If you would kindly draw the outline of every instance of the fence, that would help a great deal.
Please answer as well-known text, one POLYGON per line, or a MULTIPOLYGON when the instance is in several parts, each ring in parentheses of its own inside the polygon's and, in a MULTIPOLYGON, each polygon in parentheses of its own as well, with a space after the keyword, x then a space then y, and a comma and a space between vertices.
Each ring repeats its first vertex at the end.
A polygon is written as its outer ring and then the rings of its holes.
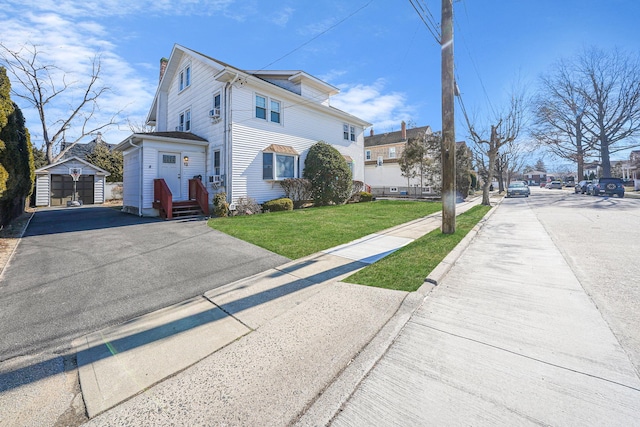
POLYGON ((105 192, 104 196, 105 200, 119 200, 123 199, 123 182, 105 182, 105 192))

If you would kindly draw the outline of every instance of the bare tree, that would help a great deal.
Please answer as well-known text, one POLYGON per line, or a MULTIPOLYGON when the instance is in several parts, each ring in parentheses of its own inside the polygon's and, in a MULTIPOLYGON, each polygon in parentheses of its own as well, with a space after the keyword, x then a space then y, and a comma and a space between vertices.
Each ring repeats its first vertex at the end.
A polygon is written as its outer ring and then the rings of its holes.
POLYGON ((592 48, 585 51, 578 57, 576 67, 587 83, 581 94, 588 102, 584 114, 589 123, 586 131, 595 141, 595 146, 599 153, 603 172, 603 176, 611 176, 611 166, 610 155, 617 152, 640 146, 639 142, 634 138, 640 131, 640 57, 627 55, 618 50, 607 52, 596 48, 592 48))
POLYGON ((583 175, 584 162, 595 145, 595 138, 589 138, 587 131, 588 122, 583 119, 589 106, 589 100, 583 95, 587 92, 585 80, 576 71, 574 64, 561 59, 554 66, 553 72, 540 77, 540 89, 533 103, 533 111, 534 121, 532 129, 532 136, 540 143, 546 146, 551 152, 557 156, 577 163, 577 169, 579 178, 583 175))
POLYGON ((488 135, 476 129, 475 125, 467 122, 470 138, 474 144, 473 150, 475 163, 479 170, 480 175, 483 180, 483 193, 482 204, 490 207, 489 189, 492 180, 492 176, 496 168, 496 161, 501 148, 515 141, 519 136, 523 121, 524 107, 524 95, 514 93, 511 97, 509 107, 502 113, 496 114, 494 124, 490 124, 490 131, 488 135))
POLYGON ((74 90, 79 83, 75 81, 68 81, 68 74, 51 64, 43 64, 40 60, 41 53, 35 44, 26 44, 17 50, 13 50, 0 42, 0 59, 18 84, 12 87, 12 92, 16 97, 24 100, 36 109, 41 123, 44 146, 48 164, 54 163, 63 157, 65 153, 85 137, 116 123, 116 118, 120 112, 115 113, 107 123, 94 124, 94 116, 99 109, 97 100, 111 89, 100 85, 101 61, 99 55, 93 58, 90 76, 79 97, 71 104, 64 107, 58 101, 63 93, 74 90), (71 141, 66 141, 65 148, 56 153, 57 149, 67 132, 71 127, 76 134, 71 141), (51 118, 49 113, 54 114, 56 109, 67 110, 63 117, 51 118))
POLYGON ((499 192, 504 192, 505 182, 507 186, 517 173, 521 172, 524 166, 526 151, 524 145, 514 140, 503 145, 499 151, 496 161, 496 167, 495 174, 498 180, 499 186, 499 192))

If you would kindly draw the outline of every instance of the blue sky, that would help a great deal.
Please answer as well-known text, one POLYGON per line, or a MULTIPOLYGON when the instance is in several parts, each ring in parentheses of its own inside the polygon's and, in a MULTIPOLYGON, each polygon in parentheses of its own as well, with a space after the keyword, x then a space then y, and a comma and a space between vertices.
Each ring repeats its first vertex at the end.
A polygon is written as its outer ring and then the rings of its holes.
MULTIPOLYGON (((372 123, 376 133, 398 130, 403 119, 440 130, 440 48, 419 17, 409 0, 282 0, 275 2, 260 0, 109 0, 93 2, 74 0, 0 0, 0 42, 15 48, 26 42, 37 44, 44 57, 81 83, 93 55, 99 53, 102 58, 104 84, 112 89, 100 104, 100 118, 106 119, 121 110, 123 125, 104 132, 104 139, 116 144, 130 133, 126 120, 141 125, 150 106, 158 81, 159 59, 169 56, 174 42, 243 69, 272 69, 303 70, 340 88, 342 93, 334 98, 333 105, 372 123)), ((595 46, 607 49, 617 47, 638 53, 640 36, 640 3, 636 0, 460 0, 454 2, 456 75, 467 110, 479 122, 486 120, 494 109, 499 109, 516 81, 533 90, 540 73, 548 71, 555 60, 577 54, 584 47, 595 46)), ((35 144, 42 142, 37 118, 27 105, 17 100, 24 112, 35 144)), ((432 13, 436 21, 440 21, 440 0, 413 0, 432 13)), ((457 111, 457 140, 467 139, 461 113, 457 111)))

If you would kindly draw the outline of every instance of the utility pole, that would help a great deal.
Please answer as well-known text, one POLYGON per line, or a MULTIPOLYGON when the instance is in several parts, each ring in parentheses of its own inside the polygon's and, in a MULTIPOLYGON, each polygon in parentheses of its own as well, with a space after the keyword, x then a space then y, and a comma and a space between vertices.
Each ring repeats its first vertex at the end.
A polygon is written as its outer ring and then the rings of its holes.
POLYGON ((454 77, 453 46, 453 0, 442 0, 441 37, 441 48, 442 114, 442 142, 441 146, 442 166, 442 234, 453 234, 455 230, 456 216, 455 212, 456 194, 456 179, 455 163, 456 155, 454 117, 454 90, 455 86, 454 77))

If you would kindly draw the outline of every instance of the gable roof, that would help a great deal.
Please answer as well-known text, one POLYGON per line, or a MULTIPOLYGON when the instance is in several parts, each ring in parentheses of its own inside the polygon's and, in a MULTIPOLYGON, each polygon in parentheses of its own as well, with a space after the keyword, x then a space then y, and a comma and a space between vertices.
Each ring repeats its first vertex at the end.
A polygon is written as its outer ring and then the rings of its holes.
POLYGON ((96 170, 97 172, 106 176, 108 176, 111 174, 109 172, 81 158, 74 156, 75 157, 66 158, 54 163, 35 170, 35 173, 48 173, 48 169, 58 166, 71 161, 76 161, 96 170))
MULTIPOLYGON (((95 149, 98 145, 103 145, 107 147, 111 151, 115 148, 116 144, 109 144, 103 140, 101 134, 98 134, 98 136, 88 143, 77 143, 70 148, 65 154, 62 159, 65 159, 75 157, 86 159, 87 155, 92 154, 95 149)), ((63 141, 60 148, 61 150, 65 150, 65 142, 63 141)))
MULTIPOLYGON (((303 71, 297 70, 258 70, 249 71, 234 67, 226 63, 196 51, 187 48, 178 44, 174 45, 166 67, 156 91, 147 119, 147 124, 155 123, 156 119, 158 99, 160 92, 168 91, 171 78, 178 70, 178 65, 185 54, 194 57, 215 69, 220 71, 214 76, 215 80, 223 82, 245 82, 249 79, 267 83, 280 90, 301 96, 298 91, 292 90, 293 86, 303 83, 330 96, 339 93, 339 89, 303 71)), ((331 106, 318 104, 317 107, 325 108, 330 112, 341 115, 353 123, 367 127, 372 125, 357 117, 331 106)))
POLYGON ((364 146, 367 147, 399 143, 405 142, 410 139, 422 137, 426 133, 432 133, 431 126, 423 126, 414 128, 406 129, 406 133, 407 139, 402 139, 402 131, 389 132, 387 133, 377 135, 365 136, 364 141, 364 146))

